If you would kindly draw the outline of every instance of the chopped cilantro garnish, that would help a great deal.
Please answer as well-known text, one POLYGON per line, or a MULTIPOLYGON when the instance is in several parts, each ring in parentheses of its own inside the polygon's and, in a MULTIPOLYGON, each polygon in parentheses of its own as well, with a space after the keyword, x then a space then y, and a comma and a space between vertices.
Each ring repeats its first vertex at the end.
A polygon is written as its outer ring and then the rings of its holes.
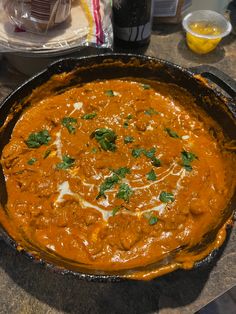
POLYGON ((126 174, 129 174, 130 173, 130 169, 126 167, 122 167, 116 170, 113 170, 113 172, 121 178, 125 178, 126 174))
POLYGON ((106 95, 111 97, 115 96, 113 90, 106 90, 105 93, 106 95))
POLYGON ((158 113, 154 108, 150 108, 144 111, 146 112, 143 112, 147 115, 151 115, 150 116, 158 114, 158 113))
POLYGON ((146 157, 151 159, 154 158, 156 151, 156 149, 154 148, 149 149, 151 150, 144 150, 144 152, 143 152, 146 157))
POLYGON ((113 208, 112 213, 113 218, 116 214, 121 208, 121 206, 117 206, 113 208))
POLYGON ((27 161, 27 162, 29 165, 33 165, 37 160, 36 158, 32 158, 27 161))
POLYGON ((144 218, 148 220, 149 225, 153 225, 157 223, 158 222, 158 218, 154 215, 153 216, 153 212, 146 212, 143 214, 144 218))
POLYGON ((96 199, 98 199, 101 197, 106 197, 104 192, 112 188, 116 184, 121 180, 119 179, 125 178, 126 174, 130 173, 130 169, 126 167, 122 167, 116 170, 112 170, 114 174, 111 176, 106 178, 104 182, 101 185, 99 190, 99 194, 97 195, 96 199))
POLYGON ((38 148, 43 145, 47 145, 51 139, 51 136, 50 136, 48 131, 46 130, 41 130, 43 131, 32 133, 31 133, 26 141, 27 146, 30 148, 38 148))
POLYGON ((93 112, 94 113, 84 114, 81 118, 81 119, 88 120, 90 120, 96 117, 97 115, 97 113, 93 112))
POLYGON ((161 165, 161 162, 158 158, 154 157, 151 159, 153 161, 151 162, 153 166, 158 167, 162 166, 161 165))
POLYGON ((128 121, 126 120, 123 125, 124 128, 127 128, 129 125, 128 121))
POLYGON ((99 150, 95 147, 91 149, 92 154, 93 153, 97 153, 98 151, 99 150))
POLYGON ((124 143, 126 144, 134 142, 134 138, 131 136, 126 136, 124 139, 124 143))
POLYGON ((193 166, 185 164, 184 167, 186 171, 191 172, 193 168, 191 167, 193 166))
POLYGON ((161 164, 160 160, 156 157, 155 158, 156 149, 154 148, 149 149, 151 150, 147 150, 143 148, 136 148, 132 150, 132 155, 134 158, 138 158, 139 157, 143 154, 148 158, 151 159, 152 165, 156 167, 159 167, 161 164))
POLYGON ((174 202, 174 196, 173 194, 168 192, 162 191, 160 194, 159 199, 161 202, 166 203, 170 202, 174 202))
POLYGON ((118 184, 119 178, 116 174, 114 174, 110 177, 106 178, 104 182, 101 185, 99 190, 99 194, 97 195, 96 199, 100 199, 98 198, 102 197, 106 198, 105 194, 105 190, 106 191, 112 188, 113 188, 113 187, 117 182, 118 184))
POLYGON ((134 148, 132 151, 132 155, 135 159, 136 158, 140 157, 143 153, 144 151, 145 153, 145 149, 141 148, 134 148))
POLYGON ((152 216, 152 218, 151 216, 148 222, 149 222, 149 225, 154 225, 158 222, 158 218, 156 216, 152 216))
POLYGON ((117 198, 122 199, 127 202, 129 202, 129 200, 133 193, 133 191, 128 184, 124 183, 123 183, 121 184, 120 184, 118 192, 116 195, 117 198))
POLYGON ((180 138, 180 136, 174 131, 169 128, 165 128, 165 130, 168 134, 170 137, 175 138, 180 138))
POLYGON ((115 151, 116 149, 116 147, 115 142, 117 138, 117 136, 113 130, 104 128, 100 128, 102 129, 98 129, 91 134, 92 139, 94 137, 100 145, 103 150, 108 151, 115 151))
POLYGON ((188 152, 184 150, 184 151, 181 152, 182 162, 182 164, 186 170, 187 171, 192 171, 192 169, 191 162, 199 158, 193 153, 189 152, 188 152))
POLYGON ((156 181, 157 180, 157 176, 153 169, 148 173, 147 174, 147 180, 156 181))
POLYGON ((62 162, 58 163, 56 166, 57 169, 67 169, 71 167, 71 165, 72 167, 75 161, 75 159, 67 155, 64 155, 62 158, 62 162))
POLYGON ((44 154, 43 159, 45 159, 50 155, 51 151, 50 149, 47 149, 44 154))
POLYGON ((65 117, 61 120, 61 124, 65 127, 66 127, 69 133, 74 134, 76 130, 77 119, 76 119, 72 117, 65 117))
POLYGON ((143 89, 147 90, 151 88, 152 87, 148 84, 142 84, 141 87, 142 85, 143 89))
POLYGON ((133 117, 130 113, 126 118, 125 123, 124 121, 123 127, 126 128, 129 126, 129 121, 127 121, 133 118, 133 117))

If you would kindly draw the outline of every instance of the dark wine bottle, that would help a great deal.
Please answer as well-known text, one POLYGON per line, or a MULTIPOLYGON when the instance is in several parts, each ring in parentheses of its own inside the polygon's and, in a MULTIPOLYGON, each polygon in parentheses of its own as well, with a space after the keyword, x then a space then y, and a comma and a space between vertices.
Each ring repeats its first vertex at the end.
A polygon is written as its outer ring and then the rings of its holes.
POLYGON ((150 39, 152 24, 152 0, 113 0, 113 20, 114 40, 116 45, 127 48, 134 48, 143 46, 148 45, 150 39))

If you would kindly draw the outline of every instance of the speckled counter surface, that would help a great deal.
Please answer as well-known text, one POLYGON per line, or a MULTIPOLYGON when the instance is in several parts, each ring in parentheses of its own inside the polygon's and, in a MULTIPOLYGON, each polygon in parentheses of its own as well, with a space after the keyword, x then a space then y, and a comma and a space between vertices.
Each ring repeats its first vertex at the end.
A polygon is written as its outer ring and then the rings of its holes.
MULTIPOLYGON (((143 314, 150 313, 172 314, 177 313, 194 313, 212 300, 232 287, 236 284, 236 225, 232 231, 228 240, 215 262, 205 268, 189 271, 178 271, 158 279, 148 282, 99 283, 81 281, 74 277, 67 276, 63 277, 34 264, 21 255, 16 253, 0 239, 0 313, 34 314, 59 313, 104 313, 111 314, 120 313, 124 314, 137 313, 143 314)), ((236 79, 236 36, 230 36, 211 54, 204 56, 198 56, 189 51, 186 46, 181 32, 177 26, 171 27, 159 26, 157 30, 153 32, 152 40, 147 50, 142 52, 148 55, 156 56, 179 64, 188 67, 203 64, 211 64, 236 79)), ((4 97, 19 84, 25 80, 26 76, 19 73, 11 67, 4 57, 0 62, 0 98, 4 97)), ((77 54, 94 54, 97 50, 91 49, 86 49, 77 54)), ((26 61, 25 66, 28 66, 26 61)))

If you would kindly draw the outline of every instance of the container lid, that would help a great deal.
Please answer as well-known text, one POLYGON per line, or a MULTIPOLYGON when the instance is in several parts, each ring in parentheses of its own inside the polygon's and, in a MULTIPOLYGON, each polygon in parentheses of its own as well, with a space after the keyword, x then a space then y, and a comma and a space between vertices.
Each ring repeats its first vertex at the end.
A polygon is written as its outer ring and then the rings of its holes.
POLYGON ((184 29, 191 34, 195 36, 197 36, 201 38, 211 39, 215 39, 222 38, 226 36, 231 32, 232 28, 231 23, 222 15, 217 12, 209 10, 197 10, 199 11, 194 11, 185 16, 182 23, 184 29), (207 26, 211 26, 218 29, 219 33, 217 34, 209 34, 211 33, 202 34, 195 31, 190 27, 190 25, 196 23, 204 23, 205 28, 207 28, 207 26))

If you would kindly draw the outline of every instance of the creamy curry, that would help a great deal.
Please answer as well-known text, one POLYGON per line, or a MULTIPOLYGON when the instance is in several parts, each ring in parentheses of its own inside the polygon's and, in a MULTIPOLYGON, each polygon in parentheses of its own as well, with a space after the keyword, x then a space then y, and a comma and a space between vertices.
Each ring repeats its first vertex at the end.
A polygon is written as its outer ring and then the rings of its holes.
MULTIPOLYGON (((4 171, 8 195, 7 208, 8 218, 11 222, 11 234, 20 234, 41 248, 90 268, 108 271, 118 271, 124 269, 131 269, 160 262, 161 267, 151 273, 140 271, 138 278, 151 278, 176 268, 181 264, 184 268, 192 267, 195 261, 205 256, 222 242, 225 236, 223 228, 216 236, 212 243, 197 253, 186 251, 200 243, 208 232, 216 227, 221 219, 223 211, 233 194, 235 181, 232 175, 232 171, 235 159, 231 153, 224 150, 222 142, 216 138, 215 133, 222 137, 221 131, 214 121, 198 109, 192 97, 185 91, 174 85, 148 81, 141 81, 128 78, 92 82, 70 88, 57 95, 49 94, 42 100, 36 101, 25 111, 15 126, 10 141, 4 148, 1 159, 4 171)), ((19 245, 25 246, 17 237, 19 245)))

